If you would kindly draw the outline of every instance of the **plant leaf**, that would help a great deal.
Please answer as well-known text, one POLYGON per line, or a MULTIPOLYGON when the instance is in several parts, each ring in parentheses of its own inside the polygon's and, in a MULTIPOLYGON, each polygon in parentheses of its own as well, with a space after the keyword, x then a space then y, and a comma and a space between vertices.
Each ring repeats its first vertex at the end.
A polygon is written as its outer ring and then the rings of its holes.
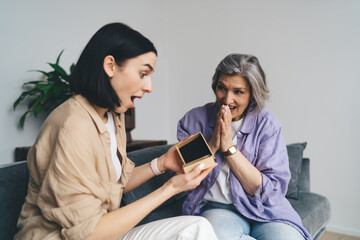
POLYGON ((31 100, 29 104, 28 105, 28 109, 32 109, 33 106, 37 100, 36 98, 32 100, 31 100))
MULTIPOLYGON (((13 105, 14 110, 18 105, 26 99, 28 100, 27 111, 21 116, 19 126, 23 129, 25 120, 29 113, 36 117, 41 112, 48 114, 55 108, 61 104, 73 95, 73 93, 69 87, 69 74, 59 65, 60 59, 64 50, 62 50, 58 56, 55 63, 48 63, 53 70, 47 72, 40 70, 29 70, 34 72, 38 72, 42 74, 41 80, 35 80, 24 83, 23 86, 24 90, 16 100, 13 105)), ((70 75, 74 69, 75 65, 74 62, 70 67, 70 75)))
POLYGON ((19 103, 23 101, 27 96, 31 94, 32 90, 28 91, 26 91, 21 94, 14 103, 13 106, 14 111, 15 109, 19 103))
POLYGON ((68 75, 64 69, 60 66, 56 64, 48 63, 55 71, 56 72, 60 74, 64 79, 67 79, 68 77, 68 75))
POLYGON ((42 100, 38 98, 34 104, 31 110, 35 117, 37 117, 38 113, 40 112, 42 107, 41 101, 42 100))
POLYGON ((26 82, 23 84, 23 88, 24 87, 31 84, 35 85, 39 83, 45 83, 47 82, 40 80, 36 80, 38 81, 32 81, 26 82))
POLYGON ((53 72, 49 72, 49 77, 47 78, 47 82, 57 82, 61 81, 61 76, 55 71, 51 71, 53 72))
POLYGON ((26 111, 21 117, 19 121, 19 126, 22 130, 24 128, 24 124, 27 114, 28 114, 32 111, 26 111))
POLYGON ((37 72, 41 73, 47 77, 49 77, 49 74, 51 73, 40 70, 30 70, 27 72, 37 72))
POLYGON ((75 67, 75 66, 74 62, 70 67, 70 75, 72 73, 75 67))
POLYGON ((40 90, 46 95, 48 91, 52 88, 53 83, 50 82, 46 84, 40 83, 35 85, 34 88, 34 89, 38 89, 40 90))
POLYGON ((59 97, 63 91, 64 91, 65 87, 64 85, 58 85, 54 87, 54 95, 55 97, 59 97))
POLYGON ((60 58, 62 54, 64 51, 64 49, 63 49, 58 56, 56 61, 56 65, 58 65, 60 60, 60 58))

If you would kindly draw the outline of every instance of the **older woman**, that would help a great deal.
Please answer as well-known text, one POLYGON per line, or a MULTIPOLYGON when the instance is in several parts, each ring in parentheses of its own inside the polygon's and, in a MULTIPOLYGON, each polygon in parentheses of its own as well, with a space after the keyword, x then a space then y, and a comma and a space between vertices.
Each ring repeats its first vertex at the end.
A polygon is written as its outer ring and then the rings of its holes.
POLYGON ((215 155, 215 159, 218 165, 197 188, 190 192, 183 206, 183 213, 187 215, 200 215, 206 217, 212 224, 219 239, 256 239, 260 240, 311 239, 311 237, 302 225, 301 219, 285 197, 290 174, 286 145, 283 138, 279 121, 271 114, 263 109, 265 101, 268 97, 269 91, 266 85, 265 75, 256 57, 242 54, 230 54, 219 63, 212 80, 212 87, 216 97, 216 102, 192 109, 178 122, 178 139, 181 140, 200 131, 208 141, 210 147, 215 155))

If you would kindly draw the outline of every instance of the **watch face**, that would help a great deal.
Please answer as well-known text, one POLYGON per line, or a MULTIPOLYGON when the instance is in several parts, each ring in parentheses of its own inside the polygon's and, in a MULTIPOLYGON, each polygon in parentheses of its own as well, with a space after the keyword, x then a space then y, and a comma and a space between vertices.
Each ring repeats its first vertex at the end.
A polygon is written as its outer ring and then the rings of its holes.
POLYGON ((228 151, 231 153, 229 154, 233 154, 236 153, 236 149, 237 150, 235 146, 231 146, 233 147, 230 147, 228 151))

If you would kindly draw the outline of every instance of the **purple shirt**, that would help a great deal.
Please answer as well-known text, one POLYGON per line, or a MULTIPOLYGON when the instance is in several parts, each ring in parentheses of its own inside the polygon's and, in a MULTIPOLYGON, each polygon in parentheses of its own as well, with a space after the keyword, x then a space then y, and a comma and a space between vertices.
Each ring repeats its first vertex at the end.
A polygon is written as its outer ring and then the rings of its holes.
MULTIPOLYGON (((243 124, 237 136, 237 142, 236 147, 247 159, 252 164, 262 173, 262 184, 257 190, 254 197, 245 192, 241 184, 231 170, 229 179, 231 196, 236 209, 244 216, 255 221, 266 222, 283 222, 293 226, 305 235, 307 239, 312 239, 309 234, 302 225, 300 217, 285 197, 290 176, 288 156, 285 142, 281 132, 281 126, 278 120, 271 114, 264 109, 259 112, 248 112, 244 119, 243 124), (259 193, 262 188, 262 194, 259 193)), ((184 117, 178 122, 177 138, 181 140, 191 135, 201 132, 207 141, 211 140, 216 124, 216 116, 219 109, 217 103, 209 103, 203 106, 195 108, 186 113, 184 117)), ((221 168, 225 160, 221 152, 217 151, 215 154, 215 160, 218 164, 201 183, 198 187, 189 193, 183 205, 183 213, 186 215, 198 215, 202 206, 205 204, 203 200, 206 193, 214 184, 219 174, 221 168)))

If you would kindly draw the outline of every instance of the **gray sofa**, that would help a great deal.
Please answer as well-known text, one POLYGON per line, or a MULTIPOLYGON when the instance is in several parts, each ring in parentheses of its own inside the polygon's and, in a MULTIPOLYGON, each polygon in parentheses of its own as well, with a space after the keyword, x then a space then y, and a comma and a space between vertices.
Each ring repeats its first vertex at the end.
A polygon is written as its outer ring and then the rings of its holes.
MULTIPOLYGON (((303 158, 303 153, 306 143, 295 144, 287 145, 289 155, 290 169, 292 174, 292 178, 289 184, 288 192, 286 196, 294 208, 299 214, 305 227, 313 237, 314 239, 318 239, 325 230, 325 227, 330 218, 330 205, 327 198, 318 194, 310 192, 310 172, 309 174, 310 160, 307 158, 303 158)), ((26 195, 29 175, 26 161, 13 163, 0 166, 0 239, 5 240, 12 239, 17 230, 16 225, 19 214, 26 195)), ((187 193, 181 193, 168 200, 142 220, 138 225, 163 218, 181 215, 181 206, 187 193)), ((155 177, 136 189, 124 195, 121 204, 126 205, 146 195, 160 186, 171 177, 172 173, 167 171, 163 174, 155 177)), ((140 165, 150 161, 154 158, 161 155, 169 149, 170 145, 164 146, 156 146, 128 153, 128 157, 134 161, 136 165, 140 165)))

